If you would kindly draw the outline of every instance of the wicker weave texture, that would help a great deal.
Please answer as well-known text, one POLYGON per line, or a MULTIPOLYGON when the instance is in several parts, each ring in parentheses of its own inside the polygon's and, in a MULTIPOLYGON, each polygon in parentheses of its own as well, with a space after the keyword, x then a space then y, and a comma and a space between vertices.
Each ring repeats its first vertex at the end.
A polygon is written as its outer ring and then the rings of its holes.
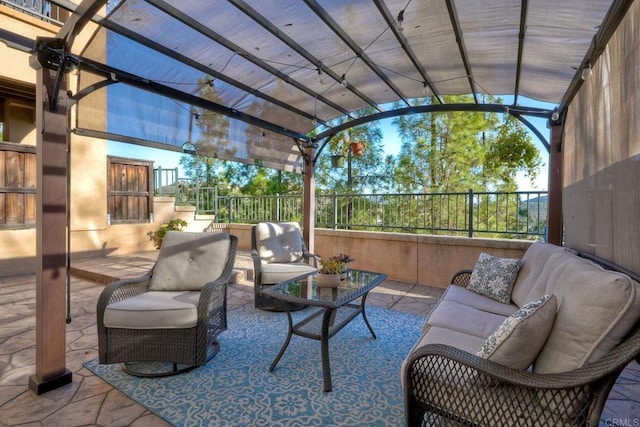
POLYGON ((99 348, 99 361, 104 364, 140 361, 156 361, 198 366, 205 364, 217 351, 217 336, 227 328, 227 287, 232 275, 238 240, 236 236, 230 236, 230 247, 226 266, 220 277, 206 284, 201 290, 197 310, 197 323, 195 327, 182 329, 141 329, 107 328, 104 324, 104 311, 109 304, 147 292, 154 269, 140 278, 121 280, 109 284, 102 292, 97 305, 97 321, 99 348))

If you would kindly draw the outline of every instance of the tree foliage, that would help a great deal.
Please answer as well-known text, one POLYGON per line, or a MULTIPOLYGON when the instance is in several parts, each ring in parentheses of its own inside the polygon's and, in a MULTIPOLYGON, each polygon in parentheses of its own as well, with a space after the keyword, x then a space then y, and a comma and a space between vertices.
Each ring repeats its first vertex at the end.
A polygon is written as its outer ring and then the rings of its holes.
MULTIPOLYGON (((523 171, 533 180, 541 163, 538 150, 521 124, 514 117, 494 113, 472 112, 444 112, 408 115, 396 118, 393 122, 403 142, 398 156, 384 156, 382 130, 376 122, 367 123, 339 132, 328 141, 316 164, 316 187, 319 192, 343 193, 388 192, 415 193, 465 192, 470 188, 476 191, 516 190, 516 172, 523 171), (367 145, 362 155, 355 156, 348 148, 351 142, 362 141, 367 145), (346 164, 341 168, 331 167, 331 156, 343 156, 346 164)), ((231 193, 253 195, 302 193, 302 175, 273 170, 256 165, 222 161, 212 157, 195 155, 183 157, 180 162, 187 176, 195 180, 202 186, 216 186, 226 189, 219 194, 231 193)), ((206 146, 206 153, 215 153, 224 142, 228 124, 216 115, 200 117, 197 123, 201 136, 197 144, 199 153, 206 146)), ((473 100, 468 96, 447 96, 445 103, 469 103, 473 100)), ((206 97, 215 99, 215 89, 204 84, 202 90, 206 97)), ((341 118, 332 125, 342 124, 352 118, 341 118)), ((430 97, 417 101, 423 104, 434 102, 430 97)), ((363 110, 354 116, 369 114, 369 110, 363 110)))
MULTIPOLYGON (((477 191, 494 190, 515 190, 515 175, 517 171, 524 171, 533 178, 540 163, 538 151, 530 137, 516 120, 509 116, 503 117, 495 113, 471 112, 444 112, 442 113, 429 113, 398 117, 394 121, 403 142, 400 153, 396 160, 395 181, 400 192, 452 192, 465 191, 470 188, 477 191)), ((463 103, 473 101, 467 96, 449 96, 444 98, 447 103, 463 103)), ((430 97, 421 101, 427 105, 433 101, 430 97)))
MULTIPOLYGON (((379 193, 389 189, 392 176, 391 172, 394 166, 393 156, 385 158, 383 148, 382 131, 376 122, 371 122, 351 128, 336 134, 329 140, 316 165, 316 185, 319 192, 328 191, 339 193, 351 192, 360 193, 373 189, 379 193), (357 156, 350 152, 349 146, 353 142, 363 142, 366 147, 361 155, 357 156), (343 167, 337 168, 331 166, 331 156, 344 156, 345 163, 343 167), (351 169, 349 172, 349 159, 351 164, 351 169)), ((335 125, 351 120, 350 118, 342 118, 335 123, 335 125)), ((356 117, 371 112, 367 109, 355 114, 356 117)))

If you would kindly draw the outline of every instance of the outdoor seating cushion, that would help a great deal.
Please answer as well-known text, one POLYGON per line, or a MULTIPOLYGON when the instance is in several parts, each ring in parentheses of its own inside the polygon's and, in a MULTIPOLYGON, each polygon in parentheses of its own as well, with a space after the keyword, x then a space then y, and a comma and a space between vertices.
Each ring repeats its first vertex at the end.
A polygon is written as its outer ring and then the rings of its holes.
POLYGON ((473 335, 485 339, 509 316, 519 309, 513 304, 504 304, 478 294, 465 288, 457 286, 449 286, 445 291, 423 325, 423 333, 430 326, 441 326, 473 335), (476 316, 483 320, 476 322, 476 316))
POLYGON ((467 288, 482 295, 503 303, 508 305, 511 301, 511 293, 519 270, 522 264, 522 260, 515 258, 501 258, 485 253, 481 253, 475 265, 467 288))
POLYGON ((169 231, 165 234, 150 283, 150 290, 157 291, 177 291, 200 290, 205 284, 218 278, 223 272, 229 256, 230 240, 228 234, 223 232, 191 232, 169 231), (212 258, 212 252, 218 255, 212 258))
MULTIPOLYGON (((446 328, 452 331, 460 332, 477 337, 483 340, 489 337, 503 322, 508 317, 500 314, 496 314, 452 301, 439 301, 437 306, 431 313, 426 323, 430 326, 436 326, 446 328)), ((478 351, 479 347, 476 347, 473 351, 474 354, 478 351)))
POLYGON ((546 289, 533 289, 541 294, 554 294, 558 300, 558 311, 555 322, 546 343, 534 363, 534 373, 552 373, 572 370, 602 357, 611 351, 620 343, 640 317, 640 285, 623 274, 606 270, 592 262, 565 251, 555 251, 549 258, 545 265, 544 277, 548 277, 546 289))
POLYGON ((302 235, 298 223, 294 222, 282 222, 276 223, 268 222, 260 223, 255 226, 256 240, 258 243, 257 251, 262 261, 269 263, 293 263, 301 261, 303 257, 303 246, 302 235))
POLYGON ((110 304, 106 308, 104 314, 104 323, 107 328, 139 329, 182 329, 195 327, 197 323, 197 307, 200 295, 198 291, 175 292, 161 291, 152 291, 110 304))
POLYGON ((300 275, 317 271, 316 268, 303 262, 296 263, 280 263, 262 264, 261 268, 262 274, 262 284, 276 284, 300 275))
POLYGON ((508 367, 521 370, 527 369, 533 363, 546 341, 555 319, 557 308, 556 296, 546 295, 523 306, 523 307, 507 318, 503 322, 494 333, 489 336, 477 353, 477 355, 508 367))
POLYGON ((522 258, 522 265, 518 274, 512 291, 511 298, 512 302, 521 307, 525 304, 536 299, 538 297, 546 293, 540 291, 532 293, 532 289, 536 288, 536 283, 540 283, 544 287, 548 277, 543 273, 545 268, 546 263, 551 255, 557 252, 563 252, 572 253, 571 249, 542 242, 534 242, 527 250, 522 258))

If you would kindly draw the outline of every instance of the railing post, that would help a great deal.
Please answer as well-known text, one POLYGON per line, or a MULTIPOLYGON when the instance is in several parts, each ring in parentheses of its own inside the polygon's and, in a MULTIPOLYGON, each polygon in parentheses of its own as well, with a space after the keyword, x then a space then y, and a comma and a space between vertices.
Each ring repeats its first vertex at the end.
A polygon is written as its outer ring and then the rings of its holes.
POLYGON ((232 197, 234 196, 229 195, 228 200, 228 223, 232 223, 232 217, 233 219, 232 210, 232 197))
POLYGON ((214 219, 217 224, 219 221, 219 207, 218 190, 218 186, 219 185, 215 184, 214 189, 214 219))
POLYGON ((469 197, 469 221, 468 219, 469 226, 468 233, 468 237, 471 238, 473 237, 473 223, 474 215, 473 198, 474 194, 473 189, 469 189, 469 193, 468 191, 469 197))
POLYGON ((277 192, 274 196, 275 212, 275 221, 277 222, 281 221, 280 216, 280 198, 278 193, 277 192))
POLYGON ((338 215, 338 197, 336 193, 334 191, 333 198, 333 225, 333 229, 335 230, 337 229, 338 215))

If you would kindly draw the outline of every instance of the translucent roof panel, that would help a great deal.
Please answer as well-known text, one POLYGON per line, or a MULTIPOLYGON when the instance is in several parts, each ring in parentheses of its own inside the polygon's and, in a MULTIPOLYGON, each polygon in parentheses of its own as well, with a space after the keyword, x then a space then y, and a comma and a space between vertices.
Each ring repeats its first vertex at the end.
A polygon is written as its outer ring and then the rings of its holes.
MULTIPOLYGON (((195 2, 176 0, 111 0, 106 14, 83 17, 93 20, 77 43, 86 43, 68 51, 79 52, 81 74, 79 90, 89 93, 78 102, 77 131, 91 133, 179 150, 187 141, 197 146, 200 153, 289 170, 302 171, 301 149, 313 143, 313 130, 322 125, 330 127, 336 119, 366 109, 375 115, 391 105, 412 106, 423 96, 436 96, 442 102, 445 95, 476 95, 477 102, 494 102, 500 95, 558 104, 579 78, 582 66, 589 61, 594 37, 608 24, 608 14, 626 2, 609 0, 583 0, 520 2, 497 0, 482 2, 471 0, 239 0, 195 2), (106 120, 96 120, 94 115, 106 112, 106 120)), ((89 4, 104 5, 106 0, 85 0, 89 4)))

